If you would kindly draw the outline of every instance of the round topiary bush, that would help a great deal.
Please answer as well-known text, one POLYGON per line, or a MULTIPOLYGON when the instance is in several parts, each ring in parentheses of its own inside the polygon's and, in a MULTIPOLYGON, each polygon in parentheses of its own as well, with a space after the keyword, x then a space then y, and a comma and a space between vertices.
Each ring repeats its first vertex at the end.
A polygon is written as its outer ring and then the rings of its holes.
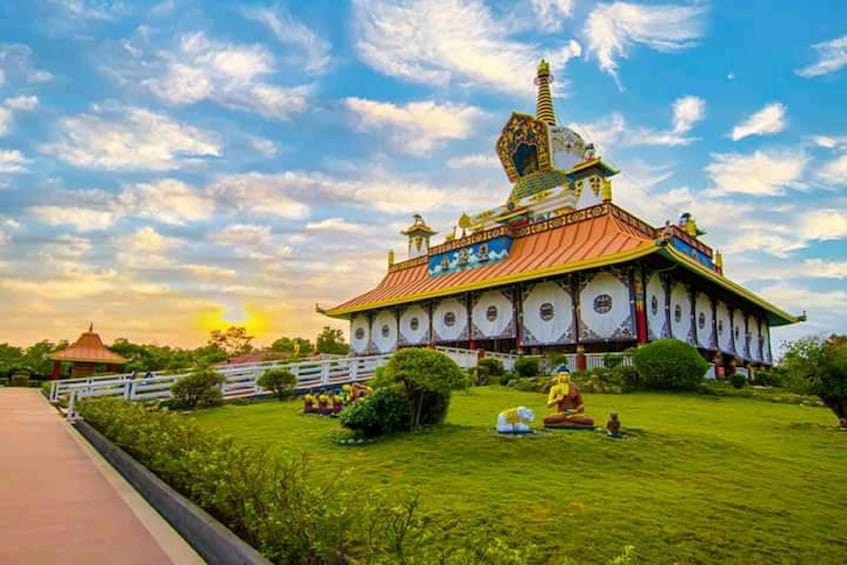
POLYGON ((171 387, 173 397, 172 406, 191 410, 198 407, 209 407, 221 405, 223 401, 223 394, 220 386, 224 381, 224 376, 210 368, 198 368, 195 372, 176 381, 171 387))
POLYGON ((729 375, 728 379, 730 383, 734 388, 739 389, 743 388, 747 380, 745 376, 741 373, 737 372, 729 375))
POLYGON ((537 376, 539 373, 539 359, 536 357, 521 357, 515 361, 514 368, 515 372, 520 376, 529 378, 537 376))
POLYGON ((406 348, 398 351, 393 355, 385 367, 384 376, 387 382, 402 385, 405 393, 409 415, 409 429, 416 432, 422 425, 442 423, 446 414, 450 399, 451 391, 463 388, 466 381, 464 373, 454 361, 444 354, 434 350, 415 348, 406 348))
POLYGON ((701 382, 708 367, 708 363, 704 360, 695 347, 676 339, 661 339, 648 344, 638 349, 634 356, 635 367, 643 387, 650 389, 689 390, 695 389, 701 382))
POLYGON ((266 370, 258 380, 258 385, 264 389, 272 391, 279 400, 283 401, 294 397, 296 393, 297 377, 287 369, 280 368, 266 370))

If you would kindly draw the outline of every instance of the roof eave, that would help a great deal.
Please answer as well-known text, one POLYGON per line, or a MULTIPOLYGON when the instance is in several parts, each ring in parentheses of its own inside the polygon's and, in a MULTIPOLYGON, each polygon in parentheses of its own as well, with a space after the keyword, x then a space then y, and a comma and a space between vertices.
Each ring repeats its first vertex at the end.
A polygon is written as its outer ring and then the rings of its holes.
POLYGON ((624 252, 567 264, 493 278, 484 279, 463 285, 444 288, 412 295, 408 295, 388 300, 373 302, 347 308, 341 306, 327 310, 325 314, 330 317, 344 319, 349 319, 352 314, 370 310, 398 305, 411 302, 447 296, 454 294, 520 282, 592 268, 625 262, 646 256, 658 250, 654 242, 650 241, 634 249, 624 252))

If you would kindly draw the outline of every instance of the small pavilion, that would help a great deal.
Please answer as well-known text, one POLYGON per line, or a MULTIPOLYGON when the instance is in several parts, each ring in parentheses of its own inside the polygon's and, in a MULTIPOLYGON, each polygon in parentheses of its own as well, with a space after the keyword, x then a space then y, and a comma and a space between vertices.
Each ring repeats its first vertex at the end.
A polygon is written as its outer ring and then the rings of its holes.
POLYGON ((127 359, 105 347, 99 335, 93 331, 93 324, 91 324, 88 331, 81 334, 73 344, 62 350, 51 354, 50 358, 53 362, 52 379, 58 379, 60 375, 62 362, 68 362, 72 363, 71 378, 87 377, 96 373, 98 367, 105 366, 106 371, 119 372, 121 365, 127 363, 127 359))

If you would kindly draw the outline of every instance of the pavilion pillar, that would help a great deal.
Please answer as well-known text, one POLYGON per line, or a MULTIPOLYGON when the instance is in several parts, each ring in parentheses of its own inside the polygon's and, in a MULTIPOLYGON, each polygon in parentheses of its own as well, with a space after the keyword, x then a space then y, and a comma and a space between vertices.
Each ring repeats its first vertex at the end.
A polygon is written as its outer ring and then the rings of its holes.
POLYGON ((576 366, 577 370, 583 371, 587 369, 587 362, 584 345, 578 344, 576 348, 576 366))
POLYGON ((52 366, 51 379, 52 380, 58 380, 61 374, 61 362, 59 361, 54 361, 52 366))

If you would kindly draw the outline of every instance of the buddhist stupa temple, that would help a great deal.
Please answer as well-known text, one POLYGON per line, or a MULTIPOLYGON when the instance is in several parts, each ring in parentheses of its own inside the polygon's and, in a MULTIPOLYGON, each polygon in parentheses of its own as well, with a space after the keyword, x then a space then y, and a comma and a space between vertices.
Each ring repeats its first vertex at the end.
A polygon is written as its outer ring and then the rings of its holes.
POLYGON ((453 230, 442 243, 430 242, 436 232, 416 213, 412 225, 401 233, 408 237, 408 258, 398 262, 389 251, 388 271, 377 287, 323 312, 329 316, 350 320, 350 344, 355 355, 386 353, 401 347, 443 345, 536 354, 551 350, 578 354, 614 352, 661 338, 675 338, 694 344, 708 360, 726 368, 734 365, 771 366, 770 328, 801 321, 724 276, 722 256, 705 243, 691 213, 683 214, 678 223, 655 227, 614 203, 612 178, 619 172, 574 130, 558 125, 549 86, 552 79, 547 61, 541 61, 537 71, 537 115, 512 113, 496 143, 496 151, 512 189, 502 205, 460 218, 461 235, 453 230))
POLYGON ((99 335, 93 331, 93 323, 87 332, 82 333, 74 343, 66 348, 50 355, 53 365, 52 378, 59 378, 62 362, 68 362, 72 364, 71 373, 71 378, 85 377, 95 374, 100 366, 109 372, 119 372, 121 365, 127 363, 127 359, 105 347, 99 335))

